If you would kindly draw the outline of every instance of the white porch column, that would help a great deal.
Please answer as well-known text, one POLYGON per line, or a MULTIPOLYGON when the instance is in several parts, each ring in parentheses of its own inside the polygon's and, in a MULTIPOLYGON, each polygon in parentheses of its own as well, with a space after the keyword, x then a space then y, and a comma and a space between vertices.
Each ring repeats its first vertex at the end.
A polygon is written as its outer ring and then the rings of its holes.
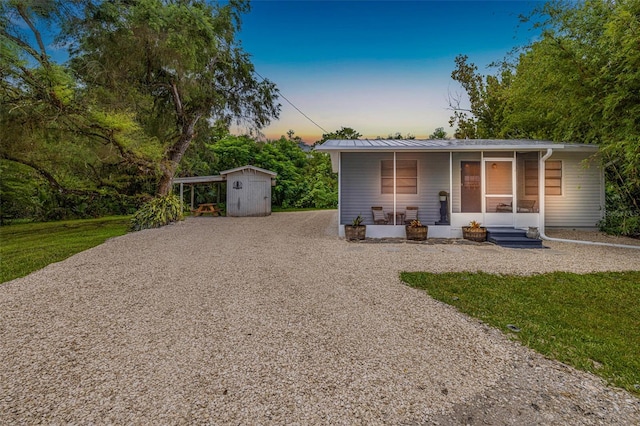
POLYGON ((546 173, 545 168, 546 160, 553 154, 553 149, 549 148, 544 156, 540 159, 539 164, 539 191, 538 189, 539 197, 539 220, 538 227, 541 235, 545 235, 545 183, 546 173))
POLYGON ((396 223, 396 213, 397 205, 396 207, 397 200, 397 196, 396 189, 397 191, 396 174, 396 166, 397 168, 396 159, 396 153, 394 150, 393 155, 393 224, 395 227, 396 223))

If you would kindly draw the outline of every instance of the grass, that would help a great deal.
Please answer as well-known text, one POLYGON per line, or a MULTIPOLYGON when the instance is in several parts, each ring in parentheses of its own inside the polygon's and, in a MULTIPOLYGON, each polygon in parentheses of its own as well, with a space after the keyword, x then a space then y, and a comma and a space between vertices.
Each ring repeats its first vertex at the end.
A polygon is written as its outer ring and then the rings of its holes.
POLYGON ((63 260, 79 252, 98 245, 102 243, 109 238, 125 234, 130 224, 130 216, 119 216, 96 219, 78 220, 53 222, 18 224, 0 227, 0 283, 24 276, 49 264, 63 260))
POLYGON ((433 297, 510 334, 527 346, 547 356, 602 377, 610 383, 639 395, 640 389, 640 271, 581 274, 558 272, 530 276, 498 275, 483 273, 401 273, 401 279, 411 286, 425 290, 433 297), (521 330, 514 333, 507 325, 515 326, 521 330))

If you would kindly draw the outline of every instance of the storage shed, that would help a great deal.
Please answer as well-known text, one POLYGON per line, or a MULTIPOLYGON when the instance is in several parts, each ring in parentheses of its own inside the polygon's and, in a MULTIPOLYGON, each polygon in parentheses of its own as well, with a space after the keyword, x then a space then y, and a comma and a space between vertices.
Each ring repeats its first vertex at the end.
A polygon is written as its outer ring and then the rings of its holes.
POLYGON ((246 216, 267 216, 271 214, 271 187, 275 185, 275 178, 277 173, 249 165, 221 172, 220 175, 227 181, 226 212, 227 216, 243 217, 246 216))

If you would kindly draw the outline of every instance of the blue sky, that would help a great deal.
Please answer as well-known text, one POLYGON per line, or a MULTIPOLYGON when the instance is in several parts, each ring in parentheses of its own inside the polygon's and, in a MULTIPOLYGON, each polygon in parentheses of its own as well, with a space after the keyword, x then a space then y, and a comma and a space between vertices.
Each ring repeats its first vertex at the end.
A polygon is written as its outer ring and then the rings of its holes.
MULTIPOLYGON (((293 0, 289 1, 253 0, 251 12, 243 16, 243 25, 240 37, 259 74, 275 82, 283 95, 326 131, 334 131, 343 126, 354 128, 366 137, 386 136, 398 132, 426 138, 437 127, 444 127, 450 135, 448 101, 449 94, 463 93, 450 76, 457 54, 467 54, 483 74, 494 72, 486 65, 503 58, 513 48, 530 42, 536 35, 525 25, 520 25, 519 15, 528 13, 543 3, 528 0, 516 1, 333 1, 293 0)), ((308 143, 321 139, 322 131, 281 98, 282 109, 281 118, 262 131, 267 138, 274 139, 292 129, 308 143)))

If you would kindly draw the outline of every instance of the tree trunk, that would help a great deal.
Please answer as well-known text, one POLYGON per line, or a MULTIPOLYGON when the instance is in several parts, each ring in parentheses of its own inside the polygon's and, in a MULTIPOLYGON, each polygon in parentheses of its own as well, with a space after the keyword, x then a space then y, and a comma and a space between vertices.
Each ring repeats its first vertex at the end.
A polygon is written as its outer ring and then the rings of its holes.
POLYGON ((161 165, 162 175, 158 185, 157 194, 159 196, 166 196, 171 192, 173 179, 176 171, 184 154, 195 136, 195 126, 202 114, 196 114, 190 121, 183 125, 181 134, 178 140, 168 151, 161 165))

